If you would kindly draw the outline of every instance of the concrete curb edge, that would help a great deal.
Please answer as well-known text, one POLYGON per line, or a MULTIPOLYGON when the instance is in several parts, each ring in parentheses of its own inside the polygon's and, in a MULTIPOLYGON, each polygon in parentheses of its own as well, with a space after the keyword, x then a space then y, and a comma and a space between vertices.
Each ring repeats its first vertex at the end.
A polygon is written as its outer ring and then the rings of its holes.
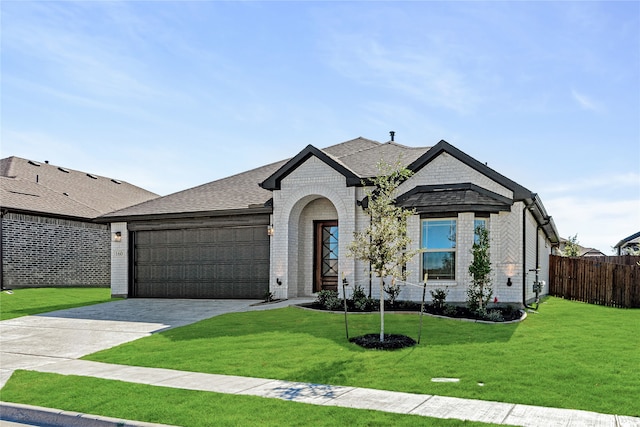
POLYGON ((22 422, 35 425, 54 427, 160 427, 177 427, 164 424, 158 424, 136 421, 132 421, 100 416, 29 405, 7 402, 0 402, 0 419, 5 421, 22 422))

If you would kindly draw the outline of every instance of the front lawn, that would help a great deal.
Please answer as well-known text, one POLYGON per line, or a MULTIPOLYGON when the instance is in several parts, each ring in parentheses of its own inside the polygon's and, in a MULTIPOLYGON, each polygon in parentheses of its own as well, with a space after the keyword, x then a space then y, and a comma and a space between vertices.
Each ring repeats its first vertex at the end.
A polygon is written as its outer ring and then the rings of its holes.
POLYGON ((2 400, 125 419, 190 427, 221 426, 349 426, 369 426, 482 427, 488 427, 492 424, 438 419, 419 416, 306 404, 251 396, 228 395, 209 392, 176 389, 92 378, 17 371, 2 390, 2 400))
POLYGON ((30 288, 28 289, 18 289, 8 292, 6 291, 0 292, 0 320, 5 320, 22 316, 31 315, 88 305, 111 301, 110 288, 30 288))
MULTIPOLYGON (((308 311, 295 308, 230 314, 213 318, 188 326, 171 330, 85 357, 90 360, 113 363, 338 385, 354 386, 576 409, 635 416, 640 416, 640 401, 637 397, 640 378, 640 310, 624 310, 549 298, 540 308, 540 312, 517 324, 480 324, 425 317, 422 341, 418 346, 391 352, 366 350, 346 341, 343 315, 308 311), (431 383, 433 377, 460 378, 458 383, 431 383)), ((417 338, 418 318, 416 314, 386 315, 386 332, 405 334, 417 338)), ((351 336, 378 331, 378 314, 355 314, 348 316, 351 336)))

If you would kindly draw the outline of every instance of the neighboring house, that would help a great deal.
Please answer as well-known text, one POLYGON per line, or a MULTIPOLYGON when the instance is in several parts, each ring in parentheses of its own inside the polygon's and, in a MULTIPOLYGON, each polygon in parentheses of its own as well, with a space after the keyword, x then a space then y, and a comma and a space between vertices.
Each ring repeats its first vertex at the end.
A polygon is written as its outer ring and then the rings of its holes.
POLYGON ((0 217, 1 225, 0 244, 1 260, 0 276, 3 288, 86 286, 107 288, 110 284, 110 247, 111 235, 108 225, 95 223, 93 219, 108 212, 153 199, 158 195, 124 182, 87 173, 16 157, 0 159, 0 217))
MULTIPOLYGON (((415 174, 401 185, 397 204, 417 210, 408 223, 414 249, 424 250, 406 267, 411 273, 409 281, 419 285, 425 272, 429 273, 428 289, 448 287, 450 301, 465 301, 475 226, 484 225, 490 231, 494 292, 500 301, 521 304, 532 300, 534 281, 548 281, 548 256, 560 240, 554 224, 537 195, 443 141, 432 147, 405 147, 394 142, 380 143, 362 137, 322 149, 309 145, 293 158, 173 194, 102 216, 98 221, 111 222, 111 231, 123 234, 121 242, 112 242, 112 294, 133 297, 208 298, 263 298, 268 290, 277 298, 310 296, 322 289, 335 289, 343 276, 351 286, 359 283, 367 290, 370 278, 368 265, 347 256, 347 249, 354 231, 363 229, 369 220, 362 207, 365 191, 362 182, 378 173, 376 165, 382 159, 392 164, 400 158, 415 174)), ((421 287, 405 286, 399 298, 419 300, 423 296, 421 287)))
POLYGON ((623 239, 614 246, 614 251, 615 249, 617 255, 631 255, 640 253, 640 232, 627 236, 627 238, 623 239))
MULTIPOLYGON (((584 247, 578 244, 575 245, 578 247, 578 256, 583 257, 601 257, 606 256, 604 253, 597 249, 593 248, 584 247)), ((564 254, 565 249, 566 245, 570 240, 561 237, 558 245, 557 250, 559 254, 564 254)))

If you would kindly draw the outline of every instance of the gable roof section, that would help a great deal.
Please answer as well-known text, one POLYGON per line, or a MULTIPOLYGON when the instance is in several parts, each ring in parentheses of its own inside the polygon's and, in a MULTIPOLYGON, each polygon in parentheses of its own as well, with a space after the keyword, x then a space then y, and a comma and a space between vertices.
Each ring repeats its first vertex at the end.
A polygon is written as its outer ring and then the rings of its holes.
POLYGON ((484 175, 513 192, 514 200, 522 200, 532 198, 533 193, 524 187, 502 175, 453 146, 444 140, 441 140, 427 152, 407 167, 415 173, 420 170, 441 154, 445 152, 475 170, 484 175))
POLYGON ((414 161, 427 152, 430 147, 408 147, 393 142, 381 143, 360 137, 349 141, 323 149, 319 149, 313 146, 309 145, 274 174, 261 183, 262 187, 269 190, 279 190, 281 181, 312 156, 316 157, 345 177, 347 186, 354 186, 361 185, 362 181, 374 177, 378 174, 377 164, 382 160, 392 164, 399 160, 406 165, 414 161))
POLYGON ((12 156, 0 160, 0 204, 3 209, 15 212, 82 219, 92 219, 111 211, 156 198, 156 194, 125 182, 105 177, 12 156))
POLYGON ((261 187, 267 190, 279 190, 281 185, 281 181, 312 156, 317 158, 341 174, 346 178, 347 184, 349 186, 357 185, 360 181, 360 177, 343 163, 336 158, 317 148, 311 145, 308 146, 285 164, 260 184, 261 187))

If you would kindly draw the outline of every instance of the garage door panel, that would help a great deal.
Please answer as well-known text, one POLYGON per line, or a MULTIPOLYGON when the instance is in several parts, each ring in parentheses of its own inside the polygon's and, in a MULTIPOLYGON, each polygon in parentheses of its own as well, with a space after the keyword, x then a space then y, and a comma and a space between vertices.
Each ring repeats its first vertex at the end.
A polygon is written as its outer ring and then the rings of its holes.
POLYGON ((200 229, 137 231, 135 237, 136 244, 135 251, 136 263, 133 296, 144 297, 185 298, 262 298, 268 289, 269 269, 269 239, 264 226, 207 228, 200 229))

